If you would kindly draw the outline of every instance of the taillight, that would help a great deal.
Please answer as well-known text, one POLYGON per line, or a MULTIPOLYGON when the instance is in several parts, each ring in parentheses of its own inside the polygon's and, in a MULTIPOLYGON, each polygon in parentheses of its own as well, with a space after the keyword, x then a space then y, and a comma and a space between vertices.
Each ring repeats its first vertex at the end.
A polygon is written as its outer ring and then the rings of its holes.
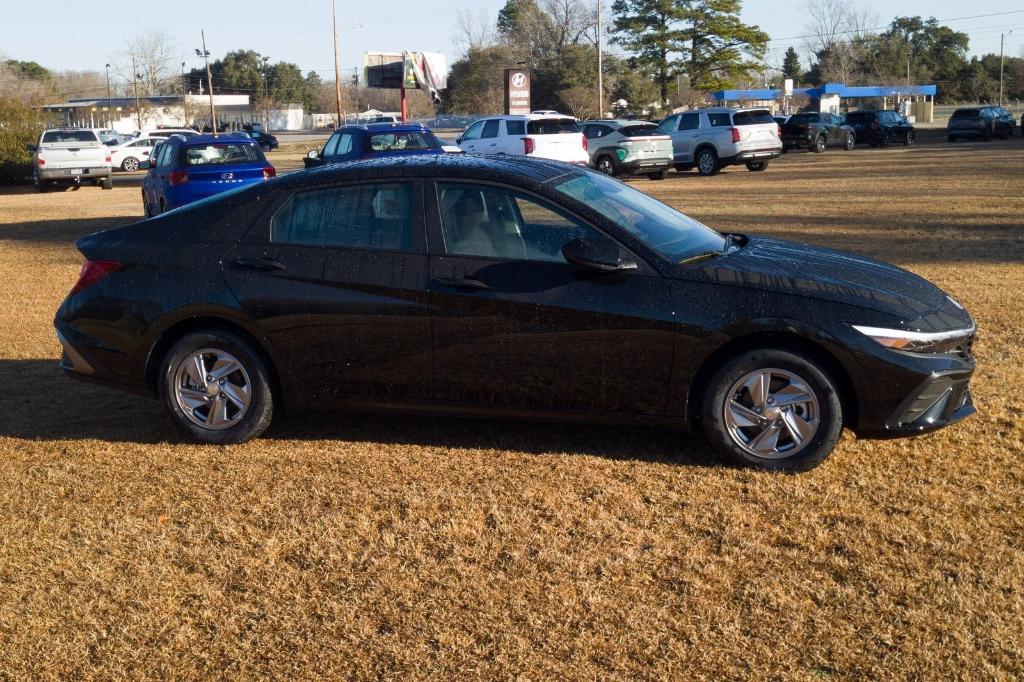
POLYGON ((82 265, 77 282, 70 291, 69 296, 76 294, 100 280, 111 273, 121 269, 121 263, 114 261, 98 261, 86 260, 82 265))
POLYGON ((39 158, 38 159, 38 165, 41 166, 45 165, 45 160, 41 157, 39 158))
POLYGON ((276 176, 276 169, 271 166, 267 166, 262 169, 263 177, 264 180, 268 180, 276 176))
POLYGON ((740 132, 738 128, 734 127, 731 130, 732 142, 735 143, 740 141, 740 132))
POLYGON ((110 153, 108 153, 105 160, 108 164, 112 162, 112 158, 110 153))
POLYGON ((188 181, 188 177, 187 173, 180 171, 173 171, 168 174, 168 181, 171 186, 175 186, 186 183, 188 181))
POLYGON ((582 135, 582 146, 585 152, 589 150, 588 145, 588 141, 586 137, 582 135))
POLYGON ((535 144, 533 139, 529 138, 523 138, 524 146, 524 154, 529 155, 533 153, 535 149, 535 144))
POLYGON ((777 125, 777 135, 781 140, 782 134, 782 129, 781 125, 777 125))

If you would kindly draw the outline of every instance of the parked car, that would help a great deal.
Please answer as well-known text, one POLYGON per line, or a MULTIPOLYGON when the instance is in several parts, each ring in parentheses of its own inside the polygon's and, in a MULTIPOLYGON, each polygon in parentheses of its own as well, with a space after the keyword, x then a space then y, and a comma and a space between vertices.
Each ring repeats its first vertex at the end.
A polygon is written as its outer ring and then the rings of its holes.
POLYGON ((513 155, 555 160, 581 165, 589 165, 588 141, 584 136, 575 118, 559 114, 537 113, 525 115, 494 116, 482 119, 470 125, 455 143, 466 153, 513 155))
POLYGON ((103 189, 112 189, 110 150, 100 139, 93 129, 62 129, 43 130, 36 145, 28 145, 27 150, 33 154, 33 180, 37 191, 44 192, 52 185, 68 185, 78 188, 83 179, 101 185, 103 189))
POLYGON ((158 129, 142 130, 139 136, 158 137, 168 138, 173 135, 180 135, 186 137, 191 137, 200 135, 200 133, 190 128, 156 128, 158 129))
POLYGON ((1008 110, 1002 107, 994 107, 1001 134, 1004 138, 1011 137, 1015 134, 1016 122, 1013 114, 1008 110))
POLYGON ((338 128, 321 149, 308 152, 304 162, 306 168, 316 167, 329 163, 335 163, 373 157, 390 156, 404 156, 412 154, 443 154, 458 149, 444 143, 423 125, 414 123, 408 124, 381 123, 379 124, 360 124, 346 125, 338 128))
POLYGON ((971 108, 961 108, 954 111, 947 124, 947 135, 948 141, 953 142, 963 138, 979 138, 983 140, 988 140, 996 136, 1006 138, 1013 134, 1014 122, 1013 118, 1010 114, 1002 115, 998 107, 973 107, 971 108))
POLYGON ((275 136, 269 133, 257 130, 249 131, 249 136, 259 144, 265 153, 273 150, 279 148, 279 141, 275 136))
POLYGON ((658 126, 672 138, 675 170, 682 172, 696 167, 702 176, 716 175, 723 167, 742 163, 751 171, 765 171, 771 159, 777 158, 783 152, 779 127, 768 110, 761 108, 735 108, 717 107, 674 114, 661 121, 658 126))
POLYGON ((225 191, 268 180, 276 175, 274 167, 268 162, 258 144, 251 139, 225 134, 186 137, 175 135, 162 142, 156 150, 148 172, 142 181, 142 196, 145 215, 152 216, 207 198, 225 191))
POLYGON ((68 374, 159 397, 182 431, 197 442, 227 444, 260 436, 280 409, 379 408, 486 415, 701 426, 712 445, 739 462, 788 472, 814 467, 832 451, 845 425, 864 437, 911 436, 940 428, 974 413, 968 386, 975 365, 970 350, 976 327, 970 315, 943 291, 908 271, 860 256, 752 235, 717 233, 636 189, 588 168, 513 156, 445 155, 374 159, 329 166, 316 173, 294 173, 142 222, 82 238, 75 244, 86 260, 78 280, 56 314, 55 327, 64 351, 61 365, 68 374))
POLYGON ((784 150, 804 148, 817 153, 823 153, 828 146, 838 146, 852 152, 856 144, 856 134, 853 128, 847 124, 843 118, 832 114, 821 112, 806 112, 793 115, 781 128, 781 134, 784 150))
POLYGON ((846 122, 855 131, 857 143, 873 146, 887 146, 894 142, 899 142, 907 146, 912 145, 916 138, 916 131, 906 118, 895 111, 881 110, 879 111, 859 111, 849 112, 845 118, 846 122))
POLYGON ((587 141, 591 167, 609 175, 630 174, 643 174, 653 179, 662 179, 667 169, 673 166, 672 141, 655 123, 632 120, 601 120, 582 122, 581 129, 587 141))
POLYGON ((111 159, 112 168, 128 172, 133 172, 143 168, 148 168, 149 161, 155 145, 167 138, 145 136, 112 146, 109 151, 111 159))
POLYGON ((781 127, 792 117, 790 115, 778 115, 773 116, 773 120, 781 127))

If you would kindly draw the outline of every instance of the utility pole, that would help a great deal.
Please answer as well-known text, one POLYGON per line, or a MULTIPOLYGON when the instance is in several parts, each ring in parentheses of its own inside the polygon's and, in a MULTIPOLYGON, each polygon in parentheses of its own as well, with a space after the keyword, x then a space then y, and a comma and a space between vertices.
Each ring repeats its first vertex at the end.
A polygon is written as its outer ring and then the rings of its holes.
POLYGON ((111 94, 109 74, 109 70, 111 66, 108 62, 105 66, 106 75, 107 97, 107 126, 110 127, 110 120, 112 115, 111 98, 111 94))
POLYGON ((138 84, 141 79, 141 74, 138 73, 136 64, 136 60, 133 54, 132 61, 134 93, 136 102, 137 124, 140 131, 142 130, 141 106, 138 88, 138 84))
POLYGON ((202 50, 196 49, 195 51, 198 56, 203 56, 208 79, 210 104, 211 128, 212 132, 215 138, 218 133, 215 112, 214 97, 212 79, 212 73, 210 67, 208 58, 211 54, 206 47, 205 40, 205 29, 201 30, 202 44, 202 50))
POLYGON ((336 126, 341 126, 341 113, 342 109, 341 98, 340 75, 340 66, 338 48, 338 36, 336 16, 336 0, 332 0, 332 16, 335 70, 336 119, 336 126))
MULTIPOLYGON (((1000 67, 999 90, 999 96, 998 105, 1001 107, 1003 103, 1004 69, 1004 44, 1005 34, 1001 33, 1000 42, 1000 67)), ((1013 33, 1012 29, 1009 33, 1013 33)))
POLYGON ((263 122, 263 128, 265 132, 269 132, 269 88, 267 72, 268 63, 271 57, 267 56, 262 56, 263 70, 264 93, 263 122))
POLYGON ((602 8, 603 0, 597 0, 597 61, 598 71, 597 75, 598 87, 598 118, 604 118, 603 97, 603 61, 602 38, 602 8))
POLYGON ((188 114, 188 102, 187 104, 188 95, 187 84, 185 74, 185 70, 186 62, 182 61, 181 64, 181 80, 182 100, 183 122, 183 127, 188 127, 188 123, 189 119, 188 114))

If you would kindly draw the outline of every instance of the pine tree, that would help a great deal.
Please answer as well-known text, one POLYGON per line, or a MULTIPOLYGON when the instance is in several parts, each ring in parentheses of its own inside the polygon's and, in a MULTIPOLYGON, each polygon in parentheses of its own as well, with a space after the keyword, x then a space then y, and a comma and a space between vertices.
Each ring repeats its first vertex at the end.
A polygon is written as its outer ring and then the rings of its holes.
POLYGON ((683 45, 684 35, 682 23, 686 15, 685 4, 675 0, 615 0, 612 5, 612 11, 615 18, 612 29, 613 41, 631 52, 636 63, 654 72, 662 103, 668 99, 671 79, 669 54, 680 50, 683 45))
POLYGON ((689 43, 682 65, 689 77, 691 88, 707 92, 727 88, 740 78, 760 68, 770 37, 756 26, 746 25, 739 18, 741 0, 679 0, 678 5, 685 8, 684 15, 687 27, 684 31, 685 40, 689 43))
POLYGON ((782 66, 782 70, 785 78, 793 79, 796 82, 800 82, 802 75, 802 67, 796 50, 792 46, 787 49, 782 66))

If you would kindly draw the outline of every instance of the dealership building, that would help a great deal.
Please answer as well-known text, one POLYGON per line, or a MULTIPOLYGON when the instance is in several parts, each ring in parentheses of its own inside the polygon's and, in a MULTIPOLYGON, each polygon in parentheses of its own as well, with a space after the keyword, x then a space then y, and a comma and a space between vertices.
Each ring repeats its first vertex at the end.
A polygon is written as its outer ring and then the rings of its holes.
POLYGON ((805 101, 813 108, 821 112, 838 113, 842 108, 855 109, 867 100, 880 101, 882 109, 897 108, 918 122, 932 122, 934 117, 934 100, 937 90, 935 84, 874 86, 848 86, 843 83, 827 83, 813 88, 795 88, 789 93, 782 89, 724 90, 712 93, 712 98, 718 103, 726 105, 741 102, 755 103, 790 113, 794 110, 803 107, 805 101))

